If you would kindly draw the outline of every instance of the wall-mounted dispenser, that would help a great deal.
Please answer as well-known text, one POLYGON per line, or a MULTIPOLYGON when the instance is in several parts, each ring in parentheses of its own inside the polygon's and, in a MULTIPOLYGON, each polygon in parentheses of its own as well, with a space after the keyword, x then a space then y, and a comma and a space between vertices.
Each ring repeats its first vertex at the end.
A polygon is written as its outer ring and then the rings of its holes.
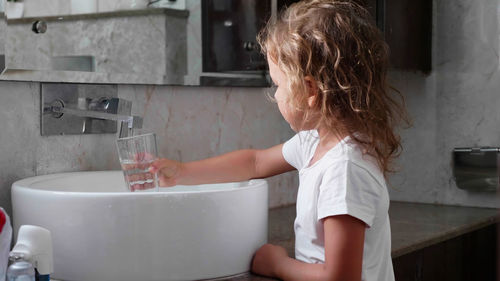
POLYGON ((496 147, 481 147, 479 148, 455 148, 453 151, 453 174, 458 188, 471 191, 496 191, 499 187, 499 156, 500 148, 496 147))

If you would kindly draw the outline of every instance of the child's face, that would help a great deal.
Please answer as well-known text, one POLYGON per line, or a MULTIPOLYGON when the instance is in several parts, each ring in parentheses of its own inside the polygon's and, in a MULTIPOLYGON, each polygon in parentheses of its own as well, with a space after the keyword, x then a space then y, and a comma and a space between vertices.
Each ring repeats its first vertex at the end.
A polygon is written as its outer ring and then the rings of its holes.
POLYGON ((284 72, 280 70, 276 63, 271 59, 268 54, 267 59, 269 66, 269 70, 271 78, 276 86, 276 91, 274 97, 278 105, 280 112, 284 118, 289 124, 293 130, 297 132, 300 131, 300 127, 301 121, 303 116, 298 111, 293 109, 290 105, 288 101, 291 94, 288 88, 288 79, 284 72))

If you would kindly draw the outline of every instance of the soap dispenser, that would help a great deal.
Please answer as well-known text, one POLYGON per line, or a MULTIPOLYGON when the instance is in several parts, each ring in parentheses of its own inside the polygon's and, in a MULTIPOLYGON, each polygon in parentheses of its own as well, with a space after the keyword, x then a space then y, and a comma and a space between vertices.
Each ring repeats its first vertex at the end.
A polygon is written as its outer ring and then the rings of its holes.
MULTIPOLYGON (((31 272, 30 266, 28 264, 33 268, 35 273, 33 281, 50 281, 50 275, 53 271, 53 262, 52 243, 50 231, 42 227, 31 225, 22 225, 19 229, 17 241, 9 255, 10 260, 15 262, 11 265, 13 272, 31 272)), ((30 280, 26 274, 25 279, 12 279, 16 281, 21 281, 30 280)), ((11 268, 9 266, 8 272, 11 268)), ((12 281, 10 278, 8 281, 12 281)))
POLYGON ((11 260, 13 263, 8 267, 7 272, 7 281, 36 281, 35 274, 35 270, 32 264, 24 260, 23 260, 21 256, 11 256, 11 260))

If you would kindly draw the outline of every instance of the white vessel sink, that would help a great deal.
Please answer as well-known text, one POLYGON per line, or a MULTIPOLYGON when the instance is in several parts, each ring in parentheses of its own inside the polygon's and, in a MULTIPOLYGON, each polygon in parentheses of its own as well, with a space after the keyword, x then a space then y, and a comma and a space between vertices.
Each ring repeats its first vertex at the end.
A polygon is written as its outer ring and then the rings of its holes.
POLYGON ((253 180, 248 182, 166 188, 160 188, 160 192, 136 193, 127 192, 121 170, 101 172, 84 172, 55 174, 28 178, 15 182, 12 186, 13 219, 15 234, 21 225, 28 224, 41 226, 51 231, 53 241, 54 263, 54 272, 51 277, 58 280, 85 281, 104 281, 193 280, 214 278, 233 275, 249 271, 253 253, 267 241, 268 188, 266 180, 253 180))

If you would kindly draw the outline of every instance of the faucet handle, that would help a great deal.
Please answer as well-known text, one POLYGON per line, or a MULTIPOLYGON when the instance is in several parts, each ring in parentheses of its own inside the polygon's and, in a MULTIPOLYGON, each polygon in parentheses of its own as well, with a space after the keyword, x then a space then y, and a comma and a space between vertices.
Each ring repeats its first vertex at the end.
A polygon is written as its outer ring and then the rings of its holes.
POLYGON ((131 113, 132 102, 128 100, 112 97, 98 97, 100 98, 95 98, 89 101, 88 106, 88 110, 103 112, 115 114, 120 115, 130 115, 131 113))
POLYGON ((115 113, 113 109, 117 108, 118 103, 118 99, 117 98, 99 97, 101 98, 96 98, 89 101, 88 108, 89 110, 98 111, 104 112, 115 113))

